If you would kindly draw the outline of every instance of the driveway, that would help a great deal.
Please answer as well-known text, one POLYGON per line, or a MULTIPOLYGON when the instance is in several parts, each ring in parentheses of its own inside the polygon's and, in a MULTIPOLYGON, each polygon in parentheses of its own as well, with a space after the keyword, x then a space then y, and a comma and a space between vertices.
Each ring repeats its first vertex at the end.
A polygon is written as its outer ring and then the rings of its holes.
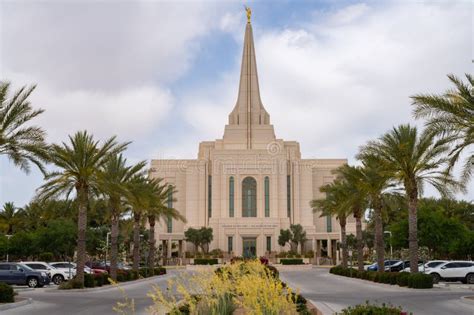
MULTIPOLYGON (((49 287, 32 290, 19 292, 19 297, 26 297, 34 299, 31 304, 2 312, 2 315, 23 315, 25 314, 46 315, 82 314, 87 315, 102 314, 100 315, 119 314, 112 309, 120 301, 124 301, 122 292, 116 287, 105 287, 92 291, 84 291, 80 292, 74 291, 50 290, 55 287, 49 287)), ((170 270, 168 275, 151 278, 140 282, 132 283, 124 283, 120 285, 127 297, 134 300, 136 314, 147 314, 146 308, 152 305, 151 299, 146 294, 151 290, 153 285, 157 285, 162 288, 167 287, 167 280, 175 275, 180 271, 170 270)))
POLYGON ((368 300, 372 302, 384 303, 390 303, 395 306, 402 306, 404 311, 412 312, 416 315, 424 314, 429 315, 474 315, 474 305, 469 305, 460 301, 460 297, 467 295, 474 295, 474 291, 467 289, 458 289, 454 290, 442 288, 426 289, 411 289, 381 284, 329 274, 328 269, 324 268, 314 268, 310 270, 286 271, 279 272, 281 279, 293 288, 299 288, 302 295, 313 302, 326 314, 332 314, 340 311, 348 306, 361 304, 368 300))

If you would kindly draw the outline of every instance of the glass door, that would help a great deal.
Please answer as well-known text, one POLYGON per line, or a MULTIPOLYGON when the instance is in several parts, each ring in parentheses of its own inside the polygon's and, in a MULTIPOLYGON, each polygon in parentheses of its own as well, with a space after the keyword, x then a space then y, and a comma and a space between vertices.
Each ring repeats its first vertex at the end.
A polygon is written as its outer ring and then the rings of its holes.
POLYGON ((255 258, 256 256, 256 238, 243 238, 243 257, 246 258, 255 258))

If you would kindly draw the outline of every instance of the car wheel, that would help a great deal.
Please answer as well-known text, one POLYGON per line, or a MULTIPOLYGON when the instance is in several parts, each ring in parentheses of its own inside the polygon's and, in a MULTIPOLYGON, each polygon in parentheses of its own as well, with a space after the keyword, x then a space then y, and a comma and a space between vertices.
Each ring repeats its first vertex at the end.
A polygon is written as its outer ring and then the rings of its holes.
POLYGON ((58 275, 53 276, 53 280, 52 278, 53 283, 57 285, 61 284, 64 280, 64 277, 63 276, 58 274, 58 275))
POLYGON ((28 279, 27 284, 30 288, 36 288, 38 285, 38 279, 34 277, 32 277, 28 279))
POLYGON ((474 273, 471 273, 467 275, 466 278, 466 283, 469 284, 474 284, 474 273))
POLYGON ((435 273, 433 274, 431 274, 433 279, 433 283, 435 284, 439 283, 440 279, 441 278, 439 274, 435 273))

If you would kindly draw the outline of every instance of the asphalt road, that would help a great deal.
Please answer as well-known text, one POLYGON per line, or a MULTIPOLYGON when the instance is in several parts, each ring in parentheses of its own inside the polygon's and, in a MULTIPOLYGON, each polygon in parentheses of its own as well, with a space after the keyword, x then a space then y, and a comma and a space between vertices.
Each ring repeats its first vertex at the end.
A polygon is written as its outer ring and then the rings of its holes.
POLYGON ((413 312, 414 315, 474 315, 474 305, 469 305, 460 301, 460 297, 468 295, 474 295, 474 291, 467 289, 447 289, 443 288, 423 289, 411 289, 381 284, 329 274, 328 269, 320 268, 313 268, 312 270, 296 271, 280 271, 280 278, 293 288, 299 288, 303 296, 317 304, 325 314, 331 314, 340 311, 348 306, 364 303, 368 300, 372 302, 383 303, 390 303, 395 306, 402 306, 404 311, 413 312))
MULTIPOLYGON (((129 299, 133 299, 135 306, 135 314, 150 314, 145 310, 154 303, 147 295, 154 284, 162 288, 166 288, 168 279, 180 271, 170 270, 167 275, 152 278, 136 283, 125 283, 120 285, 124 292, 123 293, 116 287, 102 288, 97 291, 86 291, 80 292, 52 290, 49 288, 42 288, 29 291, 20 291, 18 296, 33 298, 33 303, 10 310, 2 312, 2 315, 22 315, 26 314, 45 315, 73 315, 77 314, 92 315, 98 314, 103 315, 111 314, 115 315, 119 314, 112 309, 119 301, 124 302, 124 293, 129 299)), ((125 314, 130 314, 133 312, 129 311, 125 314)))

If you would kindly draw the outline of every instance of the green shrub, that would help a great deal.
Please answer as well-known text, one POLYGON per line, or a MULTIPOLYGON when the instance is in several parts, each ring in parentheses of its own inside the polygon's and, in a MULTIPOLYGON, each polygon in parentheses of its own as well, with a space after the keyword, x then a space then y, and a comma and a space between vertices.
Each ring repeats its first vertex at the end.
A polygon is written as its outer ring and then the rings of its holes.
POLYGON ((433 279, 431 275, 420 273, 409 274, 411 275, 408 278, 408 287, 413 288, 433 288, 433 279))
POLYGON ((194 260, 194 264, 197 265, 211 265, 218 264, 218 259, 216 258, 195 258, 194 260))
POLYGON ((304 264, 303 261, 303 259, 299 258, 290 258, 288 259, 281 259, 280 262, 283 265, 299 265, 304 264))
POLYGON ((154 275, 165 275, 167 273, 166 268, 162 267, 158 267, 154 269, 154 275))
POLYGON ((344 315, 364 315, 371 314, 396 315, 400 315, 402 309, 399 306, 398 308, 391 305, 382 304, 381 306, 375 305, 371 305, 367 300, 366 304, 362 304, 354 306, 352 306, 342 310, 339 314, 344 315))
POLYGON ((84 284, 80 282, 77 278, 70 279, 72 280, 62 282, 59 286, 59 289, 63 290, 76 289, 82 289, 84 288, 84 284))
POLYGON ((94 275, 92 274, 84 274, 84 287, 89 288, 95 287, 94 275))
POLYGON ((137 280, 139 277, 139 271, 134 270, 130 270, 132 271, 129 271, 130 275, 130 279, 133 280, 137 280))
POLYGON ((109 274, 107 273, 102 273, 101 275, 103 279, 103 285, 107 285, 110 284, 109 278, 109 274))
POLYGON ((304 255, 305 258, 314 258, 314 251, 312 250, 308 250, 310 251, 307 251, 304 255))
POLYGON ((410 277, 410 273, 406 272, 401 272, 398 274, 397 283, 398 285, 402 287, 404 287, 408 286, 408 278, 410 277))
POLYGON ((104 283, 103 281, 104 281, 103 277, 101 275, 95 274, 94 273, 94 278, 95 286, 101 287, 104 283))
POLYGON ((0 303, 13 303, 14 301, 15 292, 11 286, 5 283, 1 283, 0 281, 0 303))

